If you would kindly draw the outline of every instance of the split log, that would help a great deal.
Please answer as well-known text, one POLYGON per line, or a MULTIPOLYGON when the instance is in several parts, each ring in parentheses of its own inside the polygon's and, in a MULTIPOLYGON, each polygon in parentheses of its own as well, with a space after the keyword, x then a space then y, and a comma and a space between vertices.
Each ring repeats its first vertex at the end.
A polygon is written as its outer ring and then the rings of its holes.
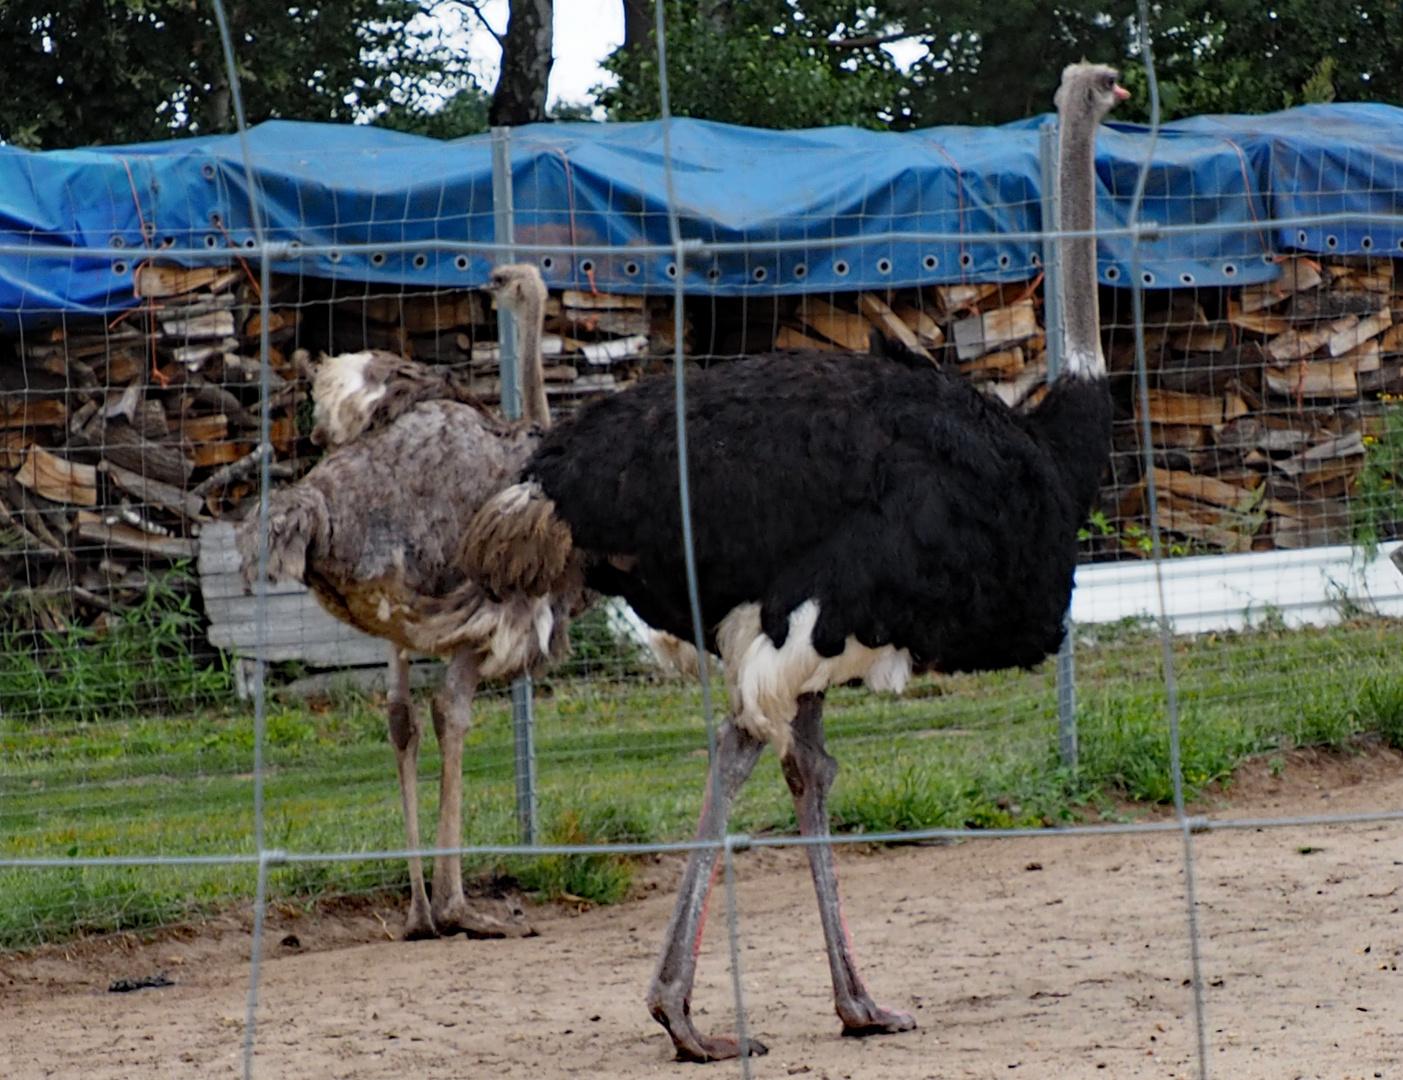
POLYGON ((939 325, 931 315, 917 308, 909 306, 899 306, 894 309, 897 317, 914 332, 920 344, 929 348, 938 348, 944 344, 944 333, 939 325))
POLYGON ((251 476, 259 468, 260 454, 256 447, 243 456, 219 469, 191 489, 190 494, 202 499, 213 491, 230 485, 251 476))
POLYGON ((87 511, 78 511, 76 533, 81 541, 126 549, 166 559, 193 559, 198 554, 197 541, 182 538, 154 536, 127 524, 106 522, 101 515, 87 511))
POLYGON ((1282 334, 1292 329, 1292 323, 1287 317, 1262 310, 1247 311, 1241 302, 1229 298, 1227 302, 1228 320, 1232 325, 1249 332, 1267 336, 1273 336, 1282 334))
POLYGON ((1310 447, 1291 457, 1273 462, 1273 466, 1290 477, 1298 478, 1322 462, 1361 457, 1366 453, 1362 432, 1356 432, 1330 439, 1310 447))
MULTIPOLYGON (((157 318, 163 320, 180 317, 189 318, 217 311, 233 310, 239 306, 239 297, 233 292, 217 295, 201 294, 197 296, 177 298, 157 309, 157 318)), ((144 336, 137 332, 136 337, 144 336)))
POLYGON ((64 427, 69 413, 61 398, 37 398, 26 400, 5 402, 0 418, 0 429, 28 429, 46 427, 64 427))
MULTIPOLYGON (((302 320, 302 313, 296 309, 282 309, 270 310, 268 325, 268 331, 270 335, 295 328, 302 320)), ((252 339, 261 337, 262 329, 262 319, 261 310, 252 314, 245 324, 243 332, 244 337, 252 339)))
POLYGON ((444 294, 414 295, 405 300, 403 306, 403 325, 412 334, 441 331, 455 327, 481 325, 487 322, 480 292, 462 291, 444 294))
POLYGON ((1269 368, 1263 373, 1267 388, 1274 393, 1288 397, 1325 398, 1339 400, 1355 399, 1360 395, 1354 363, 1347 361, 1307 361, 1290 369, 1269 368))
POLYGON ((1248 488, 1225 482, 1216 478, 1197 475, 1184 471, 1155 468, 1154 474, 1157 490, 1166 491, 1202 502, 1244 513, 1255 508, 1265 495, 1265 487, 1248 488))
POLYGON ((1017 408, 1025 403, 1047 381, 1047 363, 1043 361, 1028 365, 1013 381, 989 383, 986 388, 988 392, 1002 401, 1010 408, 1017 408))
MULTIPOLYGON (((23 462, 28 449, 33 445, 32 438, 28 433, 18 430, 0 431, 0 468, 9 469, 18 468, 23 462)), ((94 409, 96 404, 89 403, 94 409)))
POLYGON ((124 385, 139 377, 144 376, 147 369, 147 362, 143 357, 123 348, 108 354, 105 365, 95 365, 94 369, 100 380, 112 385, 124 385))
POLYGON ((1378 371, 1382 361, 1378 339, 1370 338, 1354 348, 1340 355, 1339 362, 1352 364, 1357 375, 1378 371))
POLYGON ((221 440, 227 437, 229 429, 229 419, 224 413, 200 416, 186 416, 179 419, 177 431, 182 442, 194 444, 221 440))
POLYGON ((1357 348, 1392 325, 1392 317, 1389 309, 1385 308, 1362 319, 1352 316, 1331 326, 1332 334, 1328 342, 1330 355, 1335 358, 1357 348))
POLYGON ((1358 377, 1359 389, 1364 393, 1375 393, 1395 395, 1403 392, 1403 362, 1394 360, 1382 363, 1378 370, 1370 372, 1361 372, 1358 377))
MULTIPOLYGON (((1179 426, 1214 426, 1224 423, 1224 398, 1212 397, 1161 390, 1150 390, 1148 394, 1148 417, 1154 423, 1179 426)), ((1135 401, 1135 413, 1138 420, 1143 414, 1140 398, 1137 393, 1135 401)))
POLYGON ((189 341, 215 339, 223 340, 233 338, 237 332, 233 313, 229 311, 214 311, 207 314, 188 318, 184 317, 164 318, 158 315, 163 333, 166 337, 189 341))
POLYGON ((106 474, 115 486, 140 502, 165 509, 191 521, 202 520, 203 501, 197 496, 186 492, 180 488, 125 469, 108 460, 102 460, 96 467, 98 471, 106 474))
POLYGON ((1310 259, 1300 257, 1285 260, 1281 264, 1281 274, 1275 281, 1243 287, 1240 297, 1242 311, 1246 313, 1256 312, 1275 305, 1294 293, 1317 288, 1324 280, 1319 266, 1310 259))
POLYGON ((105 424, 100 430, 96 444, 105 458, 130 471, 178 487, 183 487, 196 466, 174 447, 148 440, 124 423, 118 421, 105 424))
POLYGON ((917 338, 916 333, 901 320, 885 302, 873 293, 865 292, 859 295, 859 309, 887 338, 894 338, 911 351, 933 362, 933 359, 917 338))
POLYGON ((240 345, 237 339, 230 338, 211 343, 178 347, 170 350, 171 359, 175 362, 183 365, 192 372, 198 372, 210 361, 227 353, 234 353, 240 345))
POLYGON ((1001 286, 997 283, 981 283, 935 286, 935 294, 938 306, 945 322, 953 321, 954 316, 961 312, 975 309, 986 299, 999 293, 1001 286))
POLYGON ((1319 546, 1346 544, 1350 542, 1350 526, 1347 514, 1343 520, 1327 518, 1301 519, 1284 516, 1274 517, 1272 521, 1271 540, 1276 549, 1293 550, 1319 546))
POLYGON ((1241 513, 1207 506, 1192 499, 1182 497, 1168 491, 1158 491, 1156 500, 1159 525, 1164 529, 1230 552, 1243 552, 1251 549, 1251 539, 1266 519, 1265 510, 1254 513, 1241 513))
POLYGON ((995 309, 984 314, 955 322, 951 330, 958 358, 962 361, 972 360, 986 353, 996 351, 1003 347, 1025 341, 1039 332, 1033 299, 1026 299, 1005 307, 995 309))
POLYGON ((860 315, 839 309, 819 297, 804 296, 795 315, 810 329, 844 349, 852 352, 867 353, 870 348, 870 324, 860 315))
POLYGON ((605 341, 583 345, 580 352, 589 363, 598 365, 609 364, 633 356, 641 355, 647 351, 648 339, 645 334, 632 337, 605 341))
POLYGON ((196 468, 205 468, 221 466, 239 460, 245 455, 253 451, 255 444, 247 441, 232 441, 223 440, 194 444, 189 447, 188 453, 196 468))
POLYGON ((36 446, 30 448, 15 477, 20 484, 53 502, 85 506, 97 506, 96 469, 92 466, 64 460, 36 446))
POLYGON ((778 350, 799 350, 838 351, 838 347, 830 342, 815 337, 811 337, 797 329, 783 324, 777 332, 774 344, 774 348, 778 350))
POLYGON ((1290 330, 1270 340, 1266 345, 1269 356, 1278 361, 1296 360, 1306 358, 1328 343, 1333 333, 1329 326, 1321 326, 1308 330, 1290 330))
POLYGON ((645 297, 637 295, 610 294, 575 290, 564 290, 560 300, 562 308, 593 310, 630 310, 643 311, 645 306, 645 297))
POLYGON ((1023 348, 1016 346, 1009 350, 987 354, 974 360, 958 364, 960 371, 964 374, 974 376, 995 376, 1006 379, 1015 376, 1025 368, 1025 358, 1023 348))
POLYGON ((651 330, 651 318, 645 310, 584 310, 565 308, 559 317, 547 322, 547 329, 571 336, 582 334, 620 336, 646 335, 651 330))
POLYGON ((1198 424, 1189 425, 1177 424, 1151 423, 1150 430, 1151 444, 1157 448, 1169 448, 1192 449, 1204 447, 1209 443, 1210 433, 1209 427, 1198 424))
POLYGON ((225 268, 210 266, 188 268, 169 264, 143 263, 138 267, 134 276, 135 295, 142 298, 161 298, 175 296, 213 287, 222 278, 228 276, 225 268))
MULTIPOLYGON (((497 342, 483 342, 475 343, 468 335, 458 334, 456 338, 457 346, 467 352, 473 365, 493 367, 500 363, 500 350, 497 342)), ((541 352, 544 357, 557 356, 569 351, 580 352, 583 348, 584 343, 565 338, 557 334, 543 334, 541 340, 541 352)))
POLYGON ((1286 313, 1291 320, 1300 321, 1315 319, 1334 320, 1350 315, 1361 316, 1371 315, 1387 304, 1387 299, 1375 293, 1364 291, 1351 292, 1320 290, 1293 295, 1286 313))

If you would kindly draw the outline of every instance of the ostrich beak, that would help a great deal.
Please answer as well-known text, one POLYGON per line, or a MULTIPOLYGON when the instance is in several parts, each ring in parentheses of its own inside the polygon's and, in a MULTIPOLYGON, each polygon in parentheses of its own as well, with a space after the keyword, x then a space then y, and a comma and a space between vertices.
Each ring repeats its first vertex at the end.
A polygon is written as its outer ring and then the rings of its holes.
POLYGON ((1123 101, 1131 97, 1130 92, 1118 84, 1116 84, 1113 89, 1113 93, 1117 100, 1123 101))

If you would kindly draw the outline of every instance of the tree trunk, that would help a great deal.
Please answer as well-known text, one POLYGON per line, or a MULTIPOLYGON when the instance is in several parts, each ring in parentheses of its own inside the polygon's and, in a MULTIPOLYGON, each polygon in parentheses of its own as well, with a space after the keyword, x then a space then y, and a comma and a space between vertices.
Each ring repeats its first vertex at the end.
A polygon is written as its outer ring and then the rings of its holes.
POLYGON ((649 47, 655 31, 655 15, 653 3, 648 0, 623 0, 624 28, 623 49, 628 50, 637 47, 649 47))
POLYGON ((511 0, 509 25, 503 42, 501 72, 489 113, 489 121, 492 126, 513 126, 546 120, 548 81, 552 65, 553 15, 553 0, 511 0))

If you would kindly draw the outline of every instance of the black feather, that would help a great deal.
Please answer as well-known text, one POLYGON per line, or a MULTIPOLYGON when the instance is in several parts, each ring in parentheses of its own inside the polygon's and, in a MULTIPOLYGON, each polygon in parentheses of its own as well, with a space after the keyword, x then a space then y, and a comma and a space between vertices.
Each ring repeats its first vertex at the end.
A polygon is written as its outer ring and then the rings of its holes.
MULTIPOLYGON (((866 646, 908 648, 918 666, 959 671, 1031 665, 1059 647, 1076 558, 1076 532, 1096 494, 1110 450, 1111 405, 1104 380, 1061 380, 1032 415, 1020 416, 921 358, 780 353, 699 371, 687 381, 687 419, 697 560, 704 621, 709 633, 732 608, 747 601, 761 602, 763 630, 779 645, 787 635, 789 612, 811 597, 821 604, 813 643, 822 656, 837 655, 850 635, 866 646)), ((595 403, 546 435, 525 472, 544 489, 572 530, 574 545, 592 555, 591 587, 622 596, 653 626, 690 638, 679 507, 673 384, 663 378, 595 403)))

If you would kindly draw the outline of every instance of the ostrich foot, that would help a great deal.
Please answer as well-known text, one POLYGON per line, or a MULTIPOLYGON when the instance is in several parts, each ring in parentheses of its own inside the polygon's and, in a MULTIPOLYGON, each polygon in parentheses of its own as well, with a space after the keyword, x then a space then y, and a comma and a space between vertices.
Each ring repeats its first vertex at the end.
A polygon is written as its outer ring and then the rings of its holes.
POLYGON ((453 898, 433 914, 433 921, 442 936, 462 933, 472 938, 514 938, 536 936, 536 932, 530 924, 519 906, 502 901, 482 900, 471 906, 463 896, 453 898))
POLYGON ((868 1035, 897 1033, 912 1030, 917 1026, 914 1017, 908 1013, 879 1006, 869 998, 847 1000, 839 1005, 838 1012, 843 1022, 843 1037, 863 1037, 868 1035))
MULTIPOLYGON (((739 1038, 729 1036, 707 1036, 700 1033, 692 1023, 688 1005, 674 1001, 653 1000, 650 1004, 650 1011, 654 1018, 667 1029, 673 1040, 676 1053, 676 1060, 701 1063, 738 1058, 742 1052, 739 1038)), ((768 1053, 768 1047, 754 1038, 747 1041, 749 1057, 758 1057, 768 1053)))
POLYGON ((406 917, 403 940, 409 941, 434 939, 439 935, 426 898, 416 896, 412 900, 406 917))

